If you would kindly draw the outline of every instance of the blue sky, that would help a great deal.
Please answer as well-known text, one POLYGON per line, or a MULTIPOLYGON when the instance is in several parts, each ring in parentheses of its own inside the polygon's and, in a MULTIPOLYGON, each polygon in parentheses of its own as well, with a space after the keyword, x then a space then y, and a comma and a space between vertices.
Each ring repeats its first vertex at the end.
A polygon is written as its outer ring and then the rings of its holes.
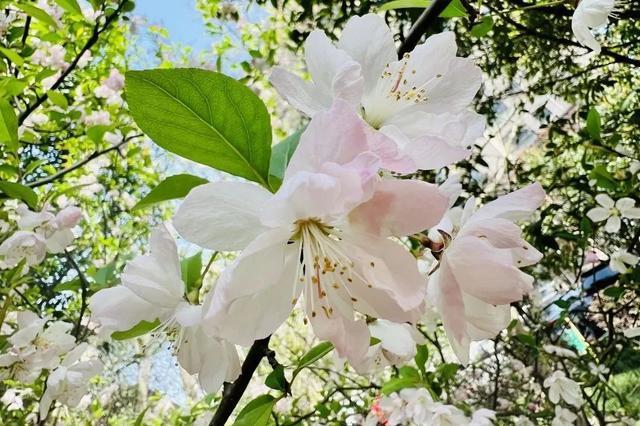
POLYGON ((197 51, 208 49, 211 45, 212 39, 206 32, 203 20, 200 14, 195 7, 195 0, 137 0, 134 14, 147 18, 148 23, 161 26, 168 30, 171 40, 178 43, 191 46, 197 51))

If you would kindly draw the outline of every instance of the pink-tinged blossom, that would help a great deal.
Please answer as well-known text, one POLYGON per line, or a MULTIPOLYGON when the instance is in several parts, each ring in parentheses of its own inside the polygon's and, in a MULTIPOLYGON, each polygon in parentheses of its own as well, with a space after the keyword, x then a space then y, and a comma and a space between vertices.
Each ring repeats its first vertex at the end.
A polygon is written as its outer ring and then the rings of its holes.
POLYGON ((240 371, 239 359, 235 347, 224 340, 205 335, 201 326, 202 306, 189 304, 185 297, 185 286, 182 280, 180 261, 175 242, 165 227, 161 225, 153 230, 150 243, 152 251, 147 255, 139 256, 127 264, 121 276, 122 285, 102 290, 93 295, 89 303, 93 320, 100 324, 103 332, 128 330, 143 320, 150 322, 158 320, 160 324, 158 329, 177 334, 175 341, 177 361, 190 374, 197 374, 200 385, 208 392, 213 393, 217 391, 224 381, 234 381, 240 371))
POLYGON ((429 278, 428 291, 428 302, 437 309, 441 316, 445 330, 455 352, 461 362, 467 364, 470 341, 492 338, 511 321, 510 303, 521 300, 532 289, 533 277, 522 272, 519 268, 537 263, 543 255, 521 237, 521 229, 513 222, 530 216, 544 201, 545 194, 540 184, 533 184, 488 203, 474 212, 475 199, 469 199, 462 210, 455 208, 446 215, 442 222, 432 229, 429 233, 435 255, 441 259, 429 278))
POLYGON ((379 130, 399 152, 394 156, 382 151, 383 168, 405 173, 421 169, 437 169, 467 157, 470 153, 469 147, 482 135, 484 128, 484 117, 466 110, 481 85, 482 73, 470 58, 456 57, 457 48, 454 33, 448 32, 434 35, 398 61, 392 33, 380 16, 368 14, 351 18, 346 25, 337 44, 333 44, 323 31, 312 31, 305 43, 305 59, 307 68, 313 81, 306 81, 280 67, 274 68, 270 80, 281 95, 292 105, 309 116, 329 108, 335 99, 341 99, 351 105, 372 128, 379 130))
POLYGON ((378 174, 379 158, 367 149, 381 136, 364 123, 346 103, 338 102, 330 110, 316 114, 305 131, 286 171, 281 187, 275 195, 249 182, 217 182, 195 188, 186 198, 174 219, 174 224, 183 237, 204 247, 219 250, 245 250, 219 277, 215 294, 205 301, 206 329, 238 344, 247 345, 272 333, 288 316, 303 292, 305 309, 316 336, 334 343, 340 356, 352 361, 362 359, 368 350, 370 334, 362 314, 397 322, 416 320, 414 310, 420 303, 426 289, 414 258, 402 245, 387 237, 413 234, 437 224, 446 208, 447 199, 436 186, 420 181, 381 179, 378 174))
POLYGON ((101 85, 94 90, 95 97, 106 99, 108 105, 122 102, 121 93, 124 87, 125 78, 118 69, 114 68, 110 72, 109 76, 103 81, 101 85))

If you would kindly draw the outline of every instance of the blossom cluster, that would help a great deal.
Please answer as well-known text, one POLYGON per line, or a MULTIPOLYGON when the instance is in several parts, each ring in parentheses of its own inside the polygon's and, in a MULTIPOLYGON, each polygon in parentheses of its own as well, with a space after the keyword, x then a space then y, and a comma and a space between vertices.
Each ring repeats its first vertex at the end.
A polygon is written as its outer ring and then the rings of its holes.
POLYGON ((55 213, 49 205, 42 210, 38 212, 30 210, 25 204, 19 204, 14 211, 15 224, 3 221, 0 225, 0 232, 5 233, 14 230, 0 245, 0 269, 8 269, 16 266, 23 261, 26 267, 38 265, 43 261, 47 253, 61 253, 72 243, 75 237, 72 230, 82 218, 82 212, 76 206, 68 206, 55 213))
POLYGON ((118 286, 99 291, 90 300, 91 315, 105 333, 128 330, 145 320, 172 338, 180 365, 191 374, 197 374, 202 387, 211 393, 240 374, 236 345, 247 346, 272 334, 297 306, 306 312, 306 321, 319 339, 332 342, 339 356, 361 372, 410 361, 421 338, 414 328, 426 312, 438 311, 457 356, 464 363, 468 362, 470 341, 492 338, 510 322, 509 303, 520 300, 532 287, 533 278, 519 269, 538 262, 543 255, 525 241, 515 221, 528 218, 546 198, 540 184, 533 184, 477 208, 475 198, 468 199, 463 208, 455 206, 462 190, 453 178, 441 185, 401 177, 419 170, 438 170, 468 157, 475 140, 482 136, 485 119, 468 108, 481 85, 481 71, 469 58, 457 57, 454 33, 435 34, 398 61, 392 34, 382 18, 372 14, 350 19, 336 45, 321 31, 313 31, 305 43, 305 60, 313 82, 276 67, 270 81, 286 100, 310 118, 276 192, 245 181, 220 181, 197 186, 188 194, 172 221, 176 231, 185 239, 205 249, 240 252, 199 305, 187 299, 175 241, 164 224, 153 231, 150 254, 136 258, 126 266, 118 286), (415 255, 408 248, 410 239, 422 242, 432 266, 426 274, 421 272, 415 255))
POLYGON ((381 424, 393 426, 402 425, 406 426, 419 425, 446 426, 450 425, 471 426, 491 426, 495 417, 495 412, 487 409, 480 409, 476 411, 469 417, 461 410, 453 405, 449 405, 434 401, 429 391, 423 388, 406 388, 386 396, 379 397, 372 406, 370 412, 363 421, 357 423, 366 426, 374 426, 381 424))

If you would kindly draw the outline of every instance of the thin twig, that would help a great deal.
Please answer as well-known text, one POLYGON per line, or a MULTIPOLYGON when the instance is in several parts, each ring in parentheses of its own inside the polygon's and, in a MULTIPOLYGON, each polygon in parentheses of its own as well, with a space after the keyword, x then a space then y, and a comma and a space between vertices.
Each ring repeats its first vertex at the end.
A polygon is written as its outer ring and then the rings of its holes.
MULTIPOLYGON (((56 90, 64 81, 69 74, 75 69, 82 56, 96 44, 101 34, 110 26, 112 22, 116 21, 124 6, 129 0, 121 0, 116 10, 106 18, 104 24, 101 28, 98 21, 94 27, 92 34, 80 51, 76 56, 68 67, 63 71, 58 79, 54 83, 49 90, 50 91, 56 90)), ((26 109, 19 115, 18 122, 19 125, 23 124, 27 117, 32 113, 43 103, 48 99, 48 92, 46 92, 39 96, 38 96, 32 104, 28 105, 26 109)))
POLYGON ((79 314, 75 328, 73 333, 77 340, 80 334, 82 320, 87 308, 87 299, 88 293, 89 283, 84 274, 69 252, 65 250, 65 254, 73 269, 77 272, 78 276, 81 286, 81 305, 79 314))
POLYGON ((77 169, 83 166, 93 160, 105 154, 118 149, 131 140, 143 136, 142 134, 137 134, 125 138, 117 144, 105 149, 98 151, 96 151, 84 159, 75 164, 52 175, 37 181, 24 184, 27 186, 33 188, 41 186, 52 182, 77 169))

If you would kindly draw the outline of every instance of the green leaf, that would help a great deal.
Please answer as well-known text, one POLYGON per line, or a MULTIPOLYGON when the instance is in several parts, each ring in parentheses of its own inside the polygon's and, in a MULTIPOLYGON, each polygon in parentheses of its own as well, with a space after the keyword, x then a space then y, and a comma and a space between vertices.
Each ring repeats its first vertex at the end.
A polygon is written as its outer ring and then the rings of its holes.
POLYGON ((158 69, 142 71, 129 71, 126 75, 126 96, 133 117, 140 128, 158 145, 180 156, 259 183, 269 189, 268 177, 271 151, 271 128, 269 115, 263 102, 249 89, 232 78, 219 73, 198 69, 158 69))
POLYGON ((470 34, 475 37, 483 37, 489 33, 493 27, 494 23, 492 16, 483 16, 481 22, 474 25, 470 31, 470 34))
POLYGON ((111 333, 111 338, 115 340, 125 340, 141 336, 155 329, 160 325, 160 321, 157 318, 155 321, 151 322, 143 320, 128 330, 124 331, 119 331, 111 333))
POLYGON ((265 385, 271 389, 278 390, 283 392, 287 392, 288 387, 288 383, 285 376, 283 366, 279 365, 265 378, 265 385))
POLYGON ((37 7, 33 6, 29 4, 15 4, 14 6, 23 11, 28 15, 52 27, 57 27, 57 24, 53 18, 43 10, 37 7))
POLYGON ((189 293, 199 282, 202 269, 202 253, 201 251, 190 257, 186 258, 181 261, 181 270, 183 282, 185 283, 186 288, 186 292, 189 293))
POLYGON ((621 287, 620 287, 612 286, 614 287, 609 287, 605 289, 603 293, 607 296, 612 298, 616 300, 620 298, 625 291, 625 289, 621 287))
POLYGON ((91 275, 96 284, 100 287, 106 287, 110 285, 113 280, 115 276, 115 268, 117 262, 113 261, 98 269, 91 275))
POLYGON ((23 200, 31 209, 35 208, 38 202, 38 197, 36 193, 30 188, 21 184, 12 182, 0 181, 0 191, 8 196, 8 197, 23 200))
POLYGON ((0 47, 0 52, 12 62, 18 66, 22 66, 24 63, 24 59, 16 52, 10 49, 2 47, 0 47))
POLYGON ((48 92, 48 97, 51 102, 55 105, 61 107, 59 108, 66 109, 68 106, 68 101, 66 97, 61 93, 53 91, 49 91, 51 92, 48 92))
POLYGON ((305 129, 303 128, 290 135, 286 138, 274 146, 273 145, 271 157, 269 173, 271 177, 276 177, 281 183, 287 166, 298 145, 300 138, 305 129))
POLYGON ((78 0, 54 0, 61 8, 70 13, 75 14, 82 15, 82 11, 77 1, 78 0))
POLYGON ((450 363, 446 363, 438 366, 436 372, 440 378, 440 382, 447 382, 454 378, 456 374, 461 368, 460 364, 450 363))
POLYGON ((16 152, 19 146, 18 131, 18 121, 14 109, 6 99, 0 99, 0 143, 7 145, 10 151, 16 152))
POLYGON ((514 336, 515 340, 516 339, 525 345, 532 347, 537 347, 535 338, 532 335, 528 334, 519 334, 514 336))
POLYGON ((86 131, 87 136, 94 142, 99 145, 102 142, 104 135, 111 127, 104 125, 98 125, 88 128, 86 131))
POLYGON ((181 174, 177 175, 171 176, 161 182, 134 206, 133 210, 137 210, 143 208, 165 201, 182 198, 186 196, 194 187, 208 183, 206 179, 187 174, 181 174))
POLYGON ((140 426, 143 424, 143 420, 146 413, 149 410, 150 406, 151 405, 147 405, 140 413, 133 424, 133 426, 140 426))
POLYGON ((267 394, 257 397, 248 403, 240 412, 234 423, 235 426, 265 426, 269 421, 272 409, 278 400, 271 395, 267 394))
POLYGON ((601 118, 599 112, 593 107, 589 109, 587 116, 587 131, 590 137, 595 140, 601 140, 601 118))
POLYGON ((74 279, 59 284, 54 287, 54 290, 57 292, 66 290, 73 291, 80 289, 81 285, 80 279, 78 278, 74 278, 74 279))
POLYGON ((19 79, 11 77, 7 77, 0 80, 0 96, 5 97, 12 97, 23 92, 28 85, 28 83, 19 79))
POLYGON ((425 373, 426 375, 426 370, 425 366, 427 361, 429 357, 429 353, 428 349, 426 345, 417 345, 416 349, 417 349, 416 356, 415 354, 414 360, 418 368, 424 377, 425 373))
POLYGON ((293 371, 293 378, 303 369, 311 365, 332 351, 334 347, 332 343, 328 342, 322 342, 311 349, 304 355, 299 359, 297 368, 293 371))
POLYGON ((395 1, 390 1, 382 5, 378 10, 381 11, 406 8, 426 8, 432 2, 429 0, 393 0, 395 1))
POLYGON ((448 18, 463 17, 467 16, 466 10, 462 4, 460 0, 452 0, 449 4, 439 16, 439 17, 444 18, 448 18))
POLYGON ((596 185, 602 188, 610 190, 617 190, 617 182, 613 176, 607 171, 606 166, 602 164, 598 164, 593 168, 589 174, 589 178, 596 181, 596 185))
POLYGON ((400 377, 396 378, 393 378, 386 383, 381 387, 381 392, 386 395, 393 393, 405 388, 422 387, 423 384, 420 378, 412 377, 400 377))

